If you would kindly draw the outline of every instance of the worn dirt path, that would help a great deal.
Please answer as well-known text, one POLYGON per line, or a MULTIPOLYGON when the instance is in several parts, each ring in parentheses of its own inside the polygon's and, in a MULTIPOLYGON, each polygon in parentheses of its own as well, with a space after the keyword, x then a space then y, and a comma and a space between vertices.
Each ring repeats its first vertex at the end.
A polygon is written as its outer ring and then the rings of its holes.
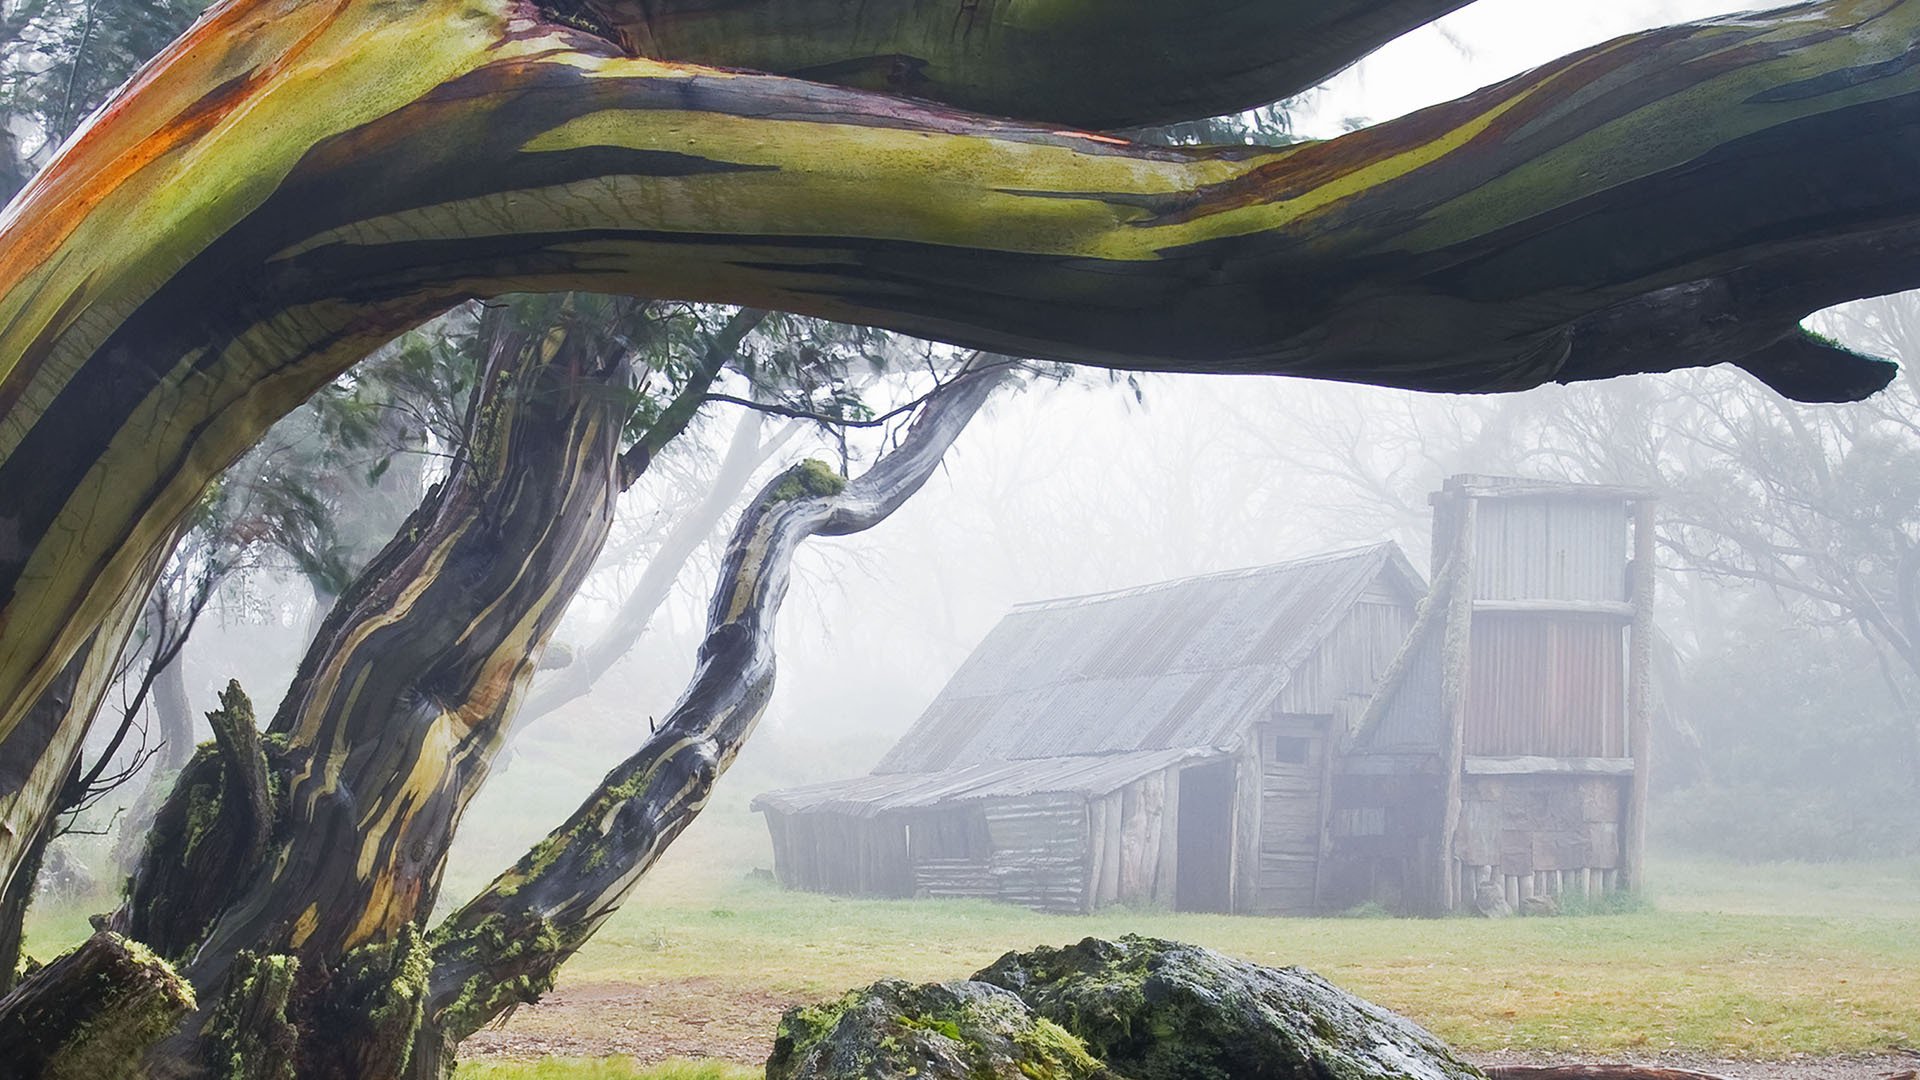
MULTIPOLYGON (((645 1064, 672 1058, 718 1058, 751 1065, 766 1060, 780 1014, 802 998, 753 991, 707 979, 647 983, 569 983, 548 994, 539 1005, 520 1007, 503 1026, 483 1030, 462 1045, 463 1056, 522 1059, 549 1056, 592 1058, 621 1055, 645 1064)), ((1696 1070, 1736 1080, 1919 1080, 1920 1055, 1893 1054, 1770 1061, 1738 1061, 1688 1054, 1625 1059, 1638 1063, 1696 1070)), ((1494 1053, 1465 1055, 1478 1064, 1555 1064, 1572 1060, 1543 1054, 1494 1053)))

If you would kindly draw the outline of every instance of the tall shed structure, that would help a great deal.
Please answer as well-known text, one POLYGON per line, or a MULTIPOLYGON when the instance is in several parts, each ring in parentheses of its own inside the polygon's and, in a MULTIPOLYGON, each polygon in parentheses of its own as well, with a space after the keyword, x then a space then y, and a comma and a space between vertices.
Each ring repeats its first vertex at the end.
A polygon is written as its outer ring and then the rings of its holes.
POLYGON ((1529 896, 1593 895, 1638 886, 1643 877, 1653 600, 1653 500, 1643 489, 1458 475, 1434 495, 1433 588, 1405 645, 1338 758, 1322 903, 1336 907, 1373 899, 1402 909, 1459 910, 1501 898, 1514 907, 1529 896))
POLYGON ((994 898, 1044 910, 1084 911, 1112 903, 1154 903, 1194 911, 1300 915, 1373 902, 1403 913, 1447 911, 1540 895, 1596 894, 1639 885, 1645 823, 1652 598, 1651 497, 1641 490, 1460 475, 1435 495, 1432 590, 1392 544, 1102 594, 1021 605, 999 623, 870 776, 760 795, 753 804, 768 820, 778 880, 790 887, 854 895, 994 898))

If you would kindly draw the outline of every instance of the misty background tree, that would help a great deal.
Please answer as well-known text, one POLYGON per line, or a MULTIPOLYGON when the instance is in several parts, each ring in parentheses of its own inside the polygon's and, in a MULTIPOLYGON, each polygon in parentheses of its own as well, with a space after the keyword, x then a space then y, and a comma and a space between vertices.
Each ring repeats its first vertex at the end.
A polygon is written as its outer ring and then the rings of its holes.
MULTIPOLYGON (((94 251, 85 215, 54 213, 97 190, 109 201, 149 197, 93 167, 128 161, 118 140, 206 136, 165 118, 182 97, 220 117, 229 68, 296 73, 259 91, 297 121, 311 85, 358 86, 355 67, 406 41, 416 86, 379 85, 389 112, 348 133, 319 129, 271 146, 223 127, 208 146, 251 146, 242 175, 261 176, 292 162, 252 213, 214 224, 221 267, 204 279, 192 265, 161 288, 171 300, 110 329, 57 313, 60 286, 7 282, 22 311, 12 385, 111 387, 119 413, 72 424, 39 393, 12 399, 9 431, 31 432, 0 467, 21 480, 10 612, 65 612, 9 621, 8 723, 13 728, 71 670, 60 712, 96 697, 140 586, 154 577, 181 499, 282 411, 386 335, 464 293, 598 281, 607 287, 769 303, 1070 359, 1153 367, 1286 371, 1441 389, 1503 389, 1678 363, 1736 359, 1787 393, 1846 399, 1876 389, 1887 369, 1797 330, 1797 319, 1825 302, 1902 285, 1910 268, 1886 243, 1912 210, 1896 146, 1909 95, 1898 73, 1806 83, 1807 67, 1861 72, 1913 14, 1910 5, 1827 4, 1783 22, 1722 23, 1635 39, 1633 46, 1588 54, 1417 119, 1294 150, 1159 150, 1044 128, 1025 129, 777 79, 689 75, 609 51, 640 51, 631 29, 600 13, 524 28, 505 17, 488 34, 484 64, 465 33, 433 34, 440 12, 348 12, 317 37, 298 37, 309 13, 258 23, 246 5, 224 8, 192 31, 203 42, 243 36, 250 53, 175 52, 18 201, 6 235, 15 252, 94 251), (128 462, 119 424, 140 425, 140 383, 117 378, 118 351, 84 343, 96 333, 146 335, 178 348, 185 381, 157 380, 174 406, 128 462), (1684 140, 1641 139, 1668 158, 1622 157, 1604 185, 1550 166, 1517 120, 1562 120, 1545 155, 1607 156, 1614 123, 1684 140), (86 544, 55 557, 42 543, 84 479, 80 466, 121 493, 91 502, 84 533, 105 558, 102 574, 29 572, 87 556, 86 544), (772 124, 809 124, 807 149, 771 162, 740 154, 731 125, 768 122, 727 93, 764 93, 792 108, 772 124), (554 248, 553 235, 593 232, 549 193, 605 178, 613 201, 593 211, 660 227, 554 248), (693 155, 652 145, 653 93, 716 92, 688 131, 713 141, 693 155), (420 123, 494 130, 479 117, 523 120, 507 176, 459 156, 485 151, 485 137, 421 144, 420 123), (1755 198, 1752 151, 1821 197, 1821 215, 1755 198), (425 202, 404 184, 340 184, 340 169, 378 176, 402 143, 451 155, 406 163, 410 178, 440 188, 425 202), (1381 200, 1408 215, 1387 232, 1345 218, 1350 199, 1381 200), (645 194, 667 187, 727 213, 691 224, 645 194), (1107 260, 1130 269, 1097 284, 1049 271, 1048 260, 1107 260), (1487 168, 1518 189, 1511 220, 1486 219, 1487 168), (1740 38, 1752 62, 1731 75, 1687 66, 1740 38), (472 212, 507 197, 524 212, 507 233, 488 233, 472 212), (947 171, 961 138, 984 143, 991 175, 947 171), (44 467, 52 445, 91 439, 104 449, 72 456, 63 480, 44 467), (1621 250, 1622 233, 1680 243, 1680 223, 1692 261, 1671 250, 1621 250), (943 222, 922 219, 930 184, 965 212, 943 222), (1596 78, 1631 90, 1557 113, 1596 78), (1635 65, 1700 76, 1679 88, 1631 77, 1635 65), (773 223, 818 231, 790 248, 761 242, 773 223), (236 371, 201 371, 208 329, 236 371), (1033 229, 1034 250, 1006 250, 1009 216, 1033 229), (579 64, 519 51, 528 40, 560 43, 579 64), (1585 199, 1581 221, 1614 215, 1603 238, 1559 212, 1585 199), (327 205, 319 187, 397 201, 327 205), (211 298, 238 291, 262 301, 235 314, 211 298), (1688 127, 1704 108, 1729 118, 1724 131, 1688 127), (1321 230, 1313 258, 1295 258, 1300 230, 1321 230), (543 115, 561 96, 605 109, 543 115), (1363 186, 1340 179, 1359 164, 1384 162, 1363 186), (351 63, 312 62, 349 40, 351 63), (1773 215, 1763 244, 1745 214, 1773 215), (458 80, 463 94, 435 98, 428 86, 458 80), (751 181, 765 188, 747 199, 721 192, 751 181), (1734 143, 1741 167, 1710 167, 1734 143), (876 142, 904 156, 850 153, 876 142), (966 266, 927 251, 969 250, 966 266), (684 256, 662 272, 662 243, 684 256), (351 277, 352 296, 327 291, 351 277)), ((1219 20, 1232 33, 1195 57, 1285 38, 1296 47, 1246 80, 1153 70, 1128 99, 1075 65, 1065 86, 1004 56, 1004 72, 948 80, 945 57, 929 57, 917 92, 975 107, 1017 102, 1037 119, 1122 125, 1280 96, 1351 60, 1356 16, 1364 48, 1438 14, 1443 5, 1353 4, 1295 37, 1219 20)), ((739 63, 727 43, 749 39, 727 20, 762 18, 751 10, 675 21, 674 58, 739 63)), ((776 71, 864 44, 796 37, 776 71)), ((1071 27, 1067 43, 1110 62, 1130 38, 1071 27)), ((137 275, 171 243, 198 244, 177 231, 114 265, 137 275)), ((249 761, 237 702, 227 724, 230 761, 249 761)), ((234 792, 258 832, 263 781, 234 792)), ((399 964, 405 942, 390 939, 380 963, 399 964)), ((876 73, 853 65, 845 81, 867 86, 876 73)), ((264 1000, 236 979, 240 1003, 264 1000)), ((54 261, 13 262, 58 275, 54 261)))

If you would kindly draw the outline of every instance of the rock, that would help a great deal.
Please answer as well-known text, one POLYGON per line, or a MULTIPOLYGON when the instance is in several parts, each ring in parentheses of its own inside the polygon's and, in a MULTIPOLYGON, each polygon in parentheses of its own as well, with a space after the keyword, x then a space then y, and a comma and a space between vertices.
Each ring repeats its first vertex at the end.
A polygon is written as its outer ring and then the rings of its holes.
POLYGON ((1520 914, 1524 916, 1554 916, 1559 914, 1560 910, 1557 900, 1552 895, 1540 894, 1532 894, 1521 900, 1520 914))
POLYGON ((1501 918, 1510 917, 1513 913, 1511 906, 1506 901, 1503 890, 1499 885, 1492 882, 1481 882, 1477 887, 1475 895, 1475 909, 1481 915, 1488 918, 1501 918))
POLYGON ((974 978, 1012 991, 1036 1013, 1074 1034, 1114 1072, 1131 1080, 1481 1080, 1483 1073, 1454 1057, 1437 1038, 1405 1018, 1349 994, 1302 968, 1263 968, 1204 948, 1130 935, 1112 943, 1092 938, 1063 949, 1044 948, 1004 957, 974 978))
POLYGON ((76 902, 95 894, 98 885, 97 880, 87 866, 64 845, 49 845, 37 883, 38 890, 49 900, 63 904, 76 902))
POLYGON ((1088 1054, 1081 1042, 1047 1020, 1036 1017, 1018 997, 998 987, 976 982, 954 982, 916 986, 888 979, 827 1004, 789 1010, 782 1019, 766 1072, 767 1080, 1120 1080, 1088 1054))

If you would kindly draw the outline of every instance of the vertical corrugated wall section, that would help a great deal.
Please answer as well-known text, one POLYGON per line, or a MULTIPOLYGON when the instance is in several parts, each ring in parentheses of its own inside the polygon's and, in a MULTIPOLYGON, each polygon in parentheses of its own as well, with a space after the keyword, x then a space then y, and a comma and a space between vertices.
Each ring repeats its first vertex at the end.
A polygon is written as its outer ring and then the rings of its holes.
POLYGON ((1496 613, 1481 612, 1473 618, 1466 753, 1477 756, 1618 757, 1626 755, 1624 724, 1624 626, 1605 617, 1496 613))
POLYGON ((1476 512, 1475 549, 1475 598, 1490 600, 1528 600, 1620 601, 1626 599, 1628 511, 1624 501, 1542 497, 1482 500, 1476 512))

